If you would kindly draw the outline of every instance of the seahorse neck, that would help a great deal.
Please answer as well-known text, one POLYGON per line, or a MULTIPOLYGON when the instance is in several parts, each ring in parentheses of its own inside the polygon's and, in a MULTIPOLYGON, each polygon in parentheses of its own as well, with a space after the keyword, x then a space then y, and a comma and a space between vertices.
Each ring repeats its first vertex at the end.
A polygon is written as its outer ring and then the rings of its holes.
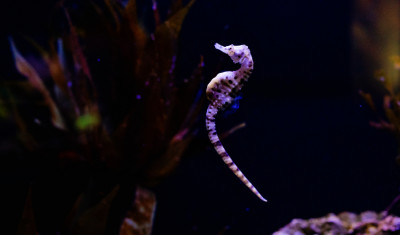
POLYGON ((245 71, 249 71, 251 69, 247 66, 242 65, 239 69, 235 71, 237 75, 241 76, 242 75, 243 75, 245 71))
POLYGON ((240 71, 242 72, 252 70, 254 65, 251 55, 247 55, 249 56, 245 57, 241 63, 241 67, 237 70, 239 72, 240 71))

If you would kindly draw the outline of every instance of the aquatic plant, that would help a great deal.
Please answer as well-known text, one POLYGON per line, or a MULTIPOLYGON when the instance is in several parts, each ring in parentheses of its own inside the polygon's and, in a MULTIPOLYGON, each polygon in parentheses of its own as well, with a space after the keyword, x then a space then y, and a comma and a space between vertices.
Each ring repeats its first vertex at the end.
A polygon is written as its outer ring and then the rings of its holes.
POLYGON ((375 114, 375 121, 370 121, 370 125, 375 128, 387 130, 393 133, 396 137, 400 147, 400 111, 399 107, 400 101, 399 79, 400 57, 397 55, 399 50, 399 32, 400 28, 399 19, 400 16, 397 10, 399 6, 399 2, 379 1, 368 0, 366 1, 358 0, 354 2, 354 9, 351 30, 352 28, 353 54, 354 58, 353 63, 353 74, 358 84, 362 88, 359 92, 367 104, 375 114))
MULTIPOLYGON (((363 98, 367 104, 375 114, 377 116, 377 120, 373 121, 371 119, 370 124, 371 126, 378 129, 387 130, 393 133, 397 140, 399 148, 400 148, 400 87, 396 86, 396 81, 400 78, 397 76, 397 72, 400 68, 400 57, 396 56, 391 57, 392 64, 392 68, 389 69, 389 71, 379 70, 375 72, 375 77, 378 82, 381 83, 385 91, 382 95, 382 108, 384 112, 384 117, 381 116, 380 107, 375 104, 374 98, 370 93, 360 90, 359 93, 363 98)), ((396 159, 400 165, 400 155, 398 155, 396 159)))
POLYGON ((77 8, 69 6, 67 1, 61 1, 57 10, 65 16, 59 25, 65 25, 46 46, 28 39, 40 56, 27 56, 28 52, 22 52, 19 48, 20 43, 10 36, 10 45, 17 71, 27 80, 17 81, 3 81, 0 90, 0 115, 2 123, 9 125, 16 143, 14 151, 19 152, 24 161, 32 163, 32 169, 37 175, 27 196, 25 207, 18 230, 19 234, 32 234, 47 230, 78 234, 117 234, 150 234, 156 201, 154 193, 144 187, 151 187, 167 176, 175 169, 187 147, 196 134, 199 114, 204 98, 202 91, 202 69, 204 64, 201 57, 198 66, 186 79, 177 76, 179 36, 183 22, 194 0, 184 6, 180 0, 173 1, 166 20, 162 21, 155 1, 153 1, 154 31, 150 33, 138 19, 135 0, 125 2, 105 0, 96 2, 88 1, 80 2, 77 8), (59 196, 48 199, 54 193, 59 196))

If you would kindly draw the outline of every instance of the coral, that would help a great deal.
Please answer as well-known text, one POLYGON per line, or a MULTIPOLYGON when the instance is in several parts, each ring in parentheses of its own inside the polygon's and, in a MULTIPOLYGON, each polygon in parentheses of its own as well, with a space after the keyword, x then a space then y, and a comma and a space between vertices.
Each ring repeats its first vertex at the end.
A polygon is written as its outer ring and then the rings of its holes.
POLYGON ((82 0, 77 7, 68 6, 69 1, 61 1, 55 11, 65 16, 62 20, 53 24, 61 28, 46 46, 28 39, 40 56, 30 56, 28 52, 20 50, 21 41, 10 37, 10 45, 17 71, 27 80, 17 81, 5 81, 0 88, 0 119, 3 125, 8 125, 13 134, 9 138, 16 143, 10 152, 19 152, 24 160, 32 163, 32 171, 39 172, 28 196, 19 231, 34 233, 48 230, 78 234, 96 230, 96 234, 117 233, 121 228, 121 234, 150 234, 156 200, 152 193, 143 189, 158 183, 173 171, 196 134, 199 114, 203 103, 202 75, 203 61, 201 57, 197 68, 185 79, 177 76, 179 68, 178 61, 179 36, 183 22, 194 0, 184 6, 180 0, 173 1, 166 20, 162 21, 157 8, 157 3, 153 0, 154 29, 151 33, 138 18, 135 0, 121 1, 106 0, 94 2, 82 0), (144 219, 139 216, 143 208, 147 211, 144 219), (58 196, 45 200, 55 191, 58 196), (56 206, 51 205, 56 200, 56 206))
POLYGON ((300 219, 294 219, 287 225, 278 231, 273 233, 273 235, 301 235, 328 234, 343 235, 347 234, 370 235, 374 235, 379 234, 383 235, 388 234, 398 234, 400 231, 400 217, 388 215, 384 212, 379 214, 372 211, 365 211, 358 215, 350 212, 343 212, 337 215, 331 213, 323 217, 306 220, 300 219))
POLYGON ((122 224, 120 233, 121 235, 138 234, 151 234, 152 224, 154 213, 156 200, 155 199, 155 195, 151 192, 141 188, 136 189, 136 198, 134 203, 128 212, 122 224), (137 232, 141 231, 141 233, 137 232))

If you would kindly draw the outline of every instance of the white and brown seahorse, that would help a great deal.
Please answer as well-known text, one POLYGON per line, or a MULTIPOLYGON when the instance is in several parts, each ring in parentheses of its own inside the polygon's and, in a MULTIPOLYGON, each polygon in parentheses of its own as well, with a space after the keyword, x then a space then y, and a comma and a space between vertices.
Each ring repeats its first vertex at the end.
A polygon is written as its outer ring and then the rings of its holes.
POLYGON ((216 42, 215 48, 230 56, 234 63, 240 63, 241 67, 235 71, 229 71, 220 73, 214 78, 210 82, 207 87, 206 94, 210 103, 207 110, 206 117, 206 125, 209 138, 215 149, 226 164, 233 172, 250 190, 262 200, 266 202, 266 200, 245 176, 232 160, 219 139, 216 129, 215 119, 218 111, 222 111, 232 103, 244 84, 248 79, 253 70, 254 65, 250 51, 246 45, 241 45, 237 46, 231 45, 224 47, 217 43, 216 42))

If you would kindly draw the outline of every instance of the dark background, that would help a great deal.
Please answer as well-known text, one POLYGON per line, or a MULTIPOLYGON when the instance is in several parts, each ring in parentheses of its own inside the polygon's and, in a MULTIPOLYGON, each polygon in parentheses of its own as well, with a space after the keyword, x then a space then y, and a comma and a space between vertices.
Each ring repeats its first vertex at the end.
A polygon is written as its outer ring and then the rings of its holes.
POLYGON ((222 132, 241 122, 246 122, 247 126, 222 142, 233 159, 269 202, 263 204, 229 171, 211 146, 207 152, 185 158, 176 173, 158 188, 158 203, 154 233, 162 234, 166 231, 187 231, 192 229, 200 234, 215 234, 227 227, 226 234, 269 234, 288 223, 294 218, 304 218, 319 217, 331 212, 338 213, 345 211, 361 212, 367 210, 382 211, 398 193, 399 173, 394 161, 396 154, 395 139, 389 133, 373 129, 367 122, 375 117, 358 94, 359 89, 380 88, 372 78, 373 74, 369 74, 364 78, 355 78, 352 64, 353 60, 351 30, 353 1, 198 1, 193 7, 184 25, 182 38, 183 56, 191 58, 204 53, 210 79, 216 74, 211 64, 227 60, 226 70, 230 70, 229 59, 213 48, 215 41, 223 45, 245 43, 251 50, 255 65, 254 73, 244 91, 239 110, 232 115, 217 120, 217 129, 222 132))
MULTIPOLYGON (((211 146, 202 152, 188 153, 174 174, 154 189, 157 196, 157 205, 153 234, 269 234, 288 223, 294 218, 319 217, 331 212, 338 213, 345 211, 361 212, 367 210, 381 211, 386 208, 398 193, 399 172, 394 160, 397 153, 395 138, 389 133, 374 129, 367 123, 375 117, 358 94, 358 89, 369 89, 379 86, 367 74, 365 79, 354 78, 352 61, 357 60, 353 55, 350 25, 352 20, 352 1, 312 1, 302 2, 293 0, 281 1, 198 0, 191 9, 182 28, 178 65, 183 76, 197 64, 200 56, 204 55, 207 82, 220 71, 216 71, 216 64, 222 64, 222 70, 230 70, 235 68, 226 56, 214 49, 214 43, 226 44, 247 44, 251 50, 255 65, 254 72, 244 90, 239 109, 235 113, 217 120, 217 130, 221 133, 242 122, 246 122, 246 126, 222 142, 235 162, 268 201, 264 204, 248 190, 224 164, 211 146)), ((54 1, 40 1, 4 2, 1 11, 5 17, 0 44, 2 61, 1 78, 13 77, 14 71, 6 36, 23 33, 39 40, 46 37, 54 1)), ((151 0, 138 1, 139 14, 145 22, 151 17, 151 0)), ((13 182, 18 173, 3 176, 3 182, 13 182)), ((160 12, 165 12, 170 1, 159 1, 160 12)), ((205 138, 206 132, 199 133, 199 138, 205 138)))

